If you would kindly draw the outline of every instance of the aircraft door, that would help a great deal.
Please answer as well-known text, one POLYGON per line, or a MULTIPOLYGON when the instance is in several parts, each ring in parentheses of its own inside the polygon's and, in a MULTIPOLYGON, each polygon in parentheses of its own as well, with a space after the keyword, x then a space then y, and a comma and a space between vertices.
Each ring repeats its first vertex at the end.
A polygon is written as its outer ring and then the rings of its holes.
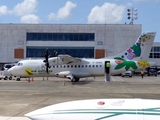
POLYGON ((106 83, 108 81, 110 81, 110 61, 105 61, 105 66, 104 64, 105 72, 105 79, 106 83))

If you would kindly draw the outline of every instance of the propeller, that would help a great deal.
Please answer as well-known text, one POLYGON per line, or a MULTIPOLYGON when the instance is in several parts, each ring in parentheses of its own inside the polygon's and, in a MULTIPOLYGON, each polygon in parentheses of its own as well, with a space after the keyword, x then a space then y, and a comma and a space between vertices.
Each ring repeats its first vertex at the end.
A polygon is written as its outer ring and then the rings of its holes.
POLYGON ((58 52, 55 50, 54 51, 54 57, 56 57, 58 52))
POLYGON ((46 68, 46 72, 49 73, 49 70, 47 69, 51 68, 49 66, 49 61, 48 60, 49 56, 48 52, 48 48, 46 48, 45 56, 45 60, 43 61, 45 64, 46 68))

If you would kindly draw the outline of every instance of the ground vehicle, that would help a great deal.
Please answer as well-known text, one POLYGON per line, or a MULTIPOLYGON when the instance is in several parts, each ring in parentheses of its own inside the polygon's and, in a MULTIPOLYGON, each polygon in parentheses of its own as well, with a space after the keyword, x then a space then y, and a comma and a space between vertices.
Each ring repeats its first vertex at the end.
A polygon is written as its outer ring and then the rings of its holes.
POLYGON ((157 71, 154 69, 150 69, 149 72, 149 76, 152 75, 158 76, 157 75, 157 71))
POLYGON ((4 73, 4 78, 3 79, 5 80, 10 79, 8 80, 12 80, 12 76, 8 73, 8 69, 9 69, 15 65, 13 64, 5 64, 4 67, 4 71, 3 75, 4 73))
POLYGON ((127 71, 123 73, 122 72, 122 77, 127 76, 132 77, 132 71, 127 71))
POLYGON ((158 73, 156 74, 160 74, 160 70, 156 72, 158 73))

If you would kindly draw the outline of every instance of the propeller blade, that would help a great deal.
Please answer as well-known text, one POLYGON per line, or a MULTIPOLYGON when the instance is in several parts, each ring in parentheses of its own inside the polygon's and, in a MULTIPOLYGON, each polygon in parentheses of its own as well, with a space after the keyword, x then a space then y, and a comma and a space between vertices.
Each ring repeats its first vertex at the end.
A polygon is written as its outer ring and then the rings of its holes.
POLYGON ((45 60, 42 62, 45 62, 46 70, 47 73, 49 73, 48 67, 49 69, 49 63, 48 59, 49 57, 48 48, 46 48, 45 56, 45 60))

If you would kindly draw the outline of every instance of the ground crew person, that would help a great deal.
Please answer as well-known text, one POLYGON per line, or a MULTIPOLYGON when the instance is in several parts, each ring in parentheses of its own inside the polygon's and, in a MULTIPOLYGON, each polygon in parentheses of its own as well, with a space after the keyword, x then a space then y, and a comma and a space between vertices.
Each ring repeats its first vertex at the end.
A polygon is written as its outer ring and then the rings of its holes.
POLYGON ((142 70, 141 70, 141 75, 142 79, 144 75, 144 71, 142 70))
POLYGON ((108 67, 110 67, 110 62, 107 62, 106 67, 110 68, 108 67))

